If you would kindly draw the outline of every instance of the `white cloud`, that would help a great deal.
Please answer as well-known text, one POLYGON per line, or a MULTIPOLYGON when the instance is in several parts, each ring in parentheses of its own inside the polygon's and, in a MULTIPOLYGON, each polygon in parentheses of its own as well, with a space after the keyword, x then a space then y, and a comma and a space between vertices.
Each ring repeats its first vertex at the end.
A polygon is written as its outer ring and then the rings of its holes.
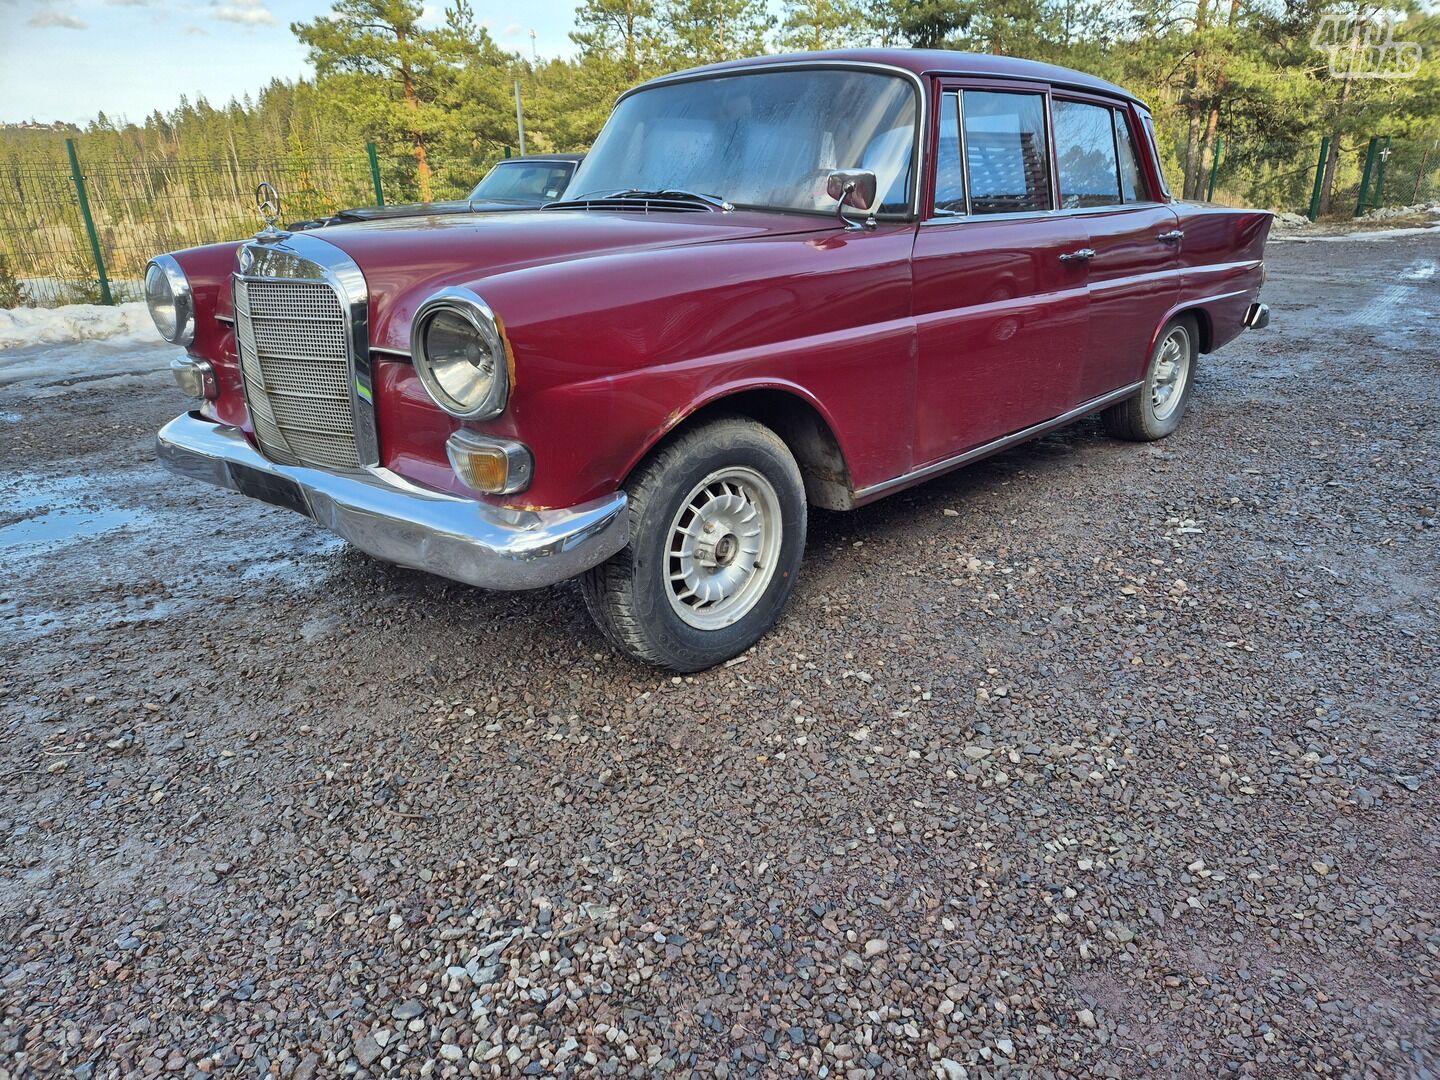
POLYGON ((521 35, 525 33, 525 28, 522 24, 512 21, 505 28, 503 32, 503 37, 512 38, 521 35))
POLYGON ((216 20, 234 23, 246 26, 268 26, 276 24, 274 17, 266 7, 263 0, 231 0, 223 3, 216 0, 212 5, 212 15, 216 20))
POLYGON ((30 26, 44 28, 51 27, 78 30, 84 30, 88 28, 88 23, 74 15, 53 10, 42 10, 32 15, 28 22, 30 26))
POLYGON ((107 3, 113 6, 148 6, 151 0, 106 0, 107 3))

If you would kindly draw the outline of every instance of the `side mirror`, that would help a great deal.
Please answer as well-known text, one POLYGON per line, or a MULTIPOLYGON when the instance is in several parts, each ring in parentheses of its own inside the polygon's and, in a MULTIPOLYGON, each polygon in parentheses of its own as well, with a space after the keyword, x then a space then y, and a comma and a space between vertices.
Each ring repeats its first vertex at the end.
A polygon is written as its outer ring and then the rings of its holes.
POLYGON ((873 226, 873 218, 868 218, 864 224, 852 221, 845 217, 844 210, 849 207, 868 212, 876 200, 877 190, 877 178, 873 172, 861 170, 843 170, 830 173, 827 179, 827 195, 837 201, 837 215, 846 228, 852 230, 873 226))

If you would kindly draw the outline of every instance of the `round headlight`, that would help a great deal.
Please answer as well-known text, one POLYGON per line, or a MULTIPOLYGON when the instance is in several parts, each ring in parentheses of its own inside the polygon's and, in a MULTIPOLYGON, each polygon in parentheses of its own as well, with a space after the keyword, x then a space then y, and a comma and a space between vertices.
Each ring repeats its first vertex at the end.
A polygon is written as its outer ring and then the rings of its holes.
POLYGON ((505 345, 493 314, 481 298, 465 289, 447 289, 426 300, 416 313, 412 330, 412 356, 421 381, 434 402, 453 416, 469 419, 487 419, 499 415, 508 403, 509 377, 505 345))
POLYGON ((159 256, 149 263, 145 277, 145 297, 152 319, 162 337, 171 343, 189 345, 194 338, 193 305, 189 283, 178 262, 172 256, 159 256))

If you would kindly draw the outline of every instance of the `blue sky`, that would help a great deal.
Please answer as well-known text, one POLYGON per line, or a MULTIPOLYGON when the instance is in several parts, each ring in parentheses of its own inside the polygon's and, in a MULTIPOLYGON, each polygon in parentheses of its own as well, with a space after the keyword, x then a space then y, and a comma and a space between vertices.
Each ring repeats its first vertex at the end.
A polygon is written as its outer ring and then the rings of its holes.
MULTIPOLYGON (((309 19, 330 9, 326 0, 0 0, 0 121, 86 121, 102 110, 113 120, 123 117, 138 121, 155 109, 172 109, 183 94, 221 104, 248 91, 252 93, 275 76, 291 78, 308 73, 304 51, 289 30, 290 21, 309 19)), ((528 0, 523 6, 492 0, 473 0, 474 11, 502 48, 530 53, 532 28, 540 57, 571 54, 568 36, 577 0, 528 0)), ((444 0, 431 0, 426 12, 438 13, 444 0)))

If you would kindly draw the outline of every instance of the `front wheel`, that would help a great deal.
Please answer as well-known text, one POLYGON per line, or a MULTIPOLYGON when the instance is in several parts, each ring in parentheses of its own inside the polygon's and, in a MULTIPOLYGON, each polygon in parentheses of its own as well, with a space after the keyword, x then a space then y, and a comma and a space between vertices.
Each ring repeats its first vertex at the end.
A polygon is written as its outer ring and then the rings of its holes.
POLYGON ((1192 316, 1181 316, 1167 324, 1160 334, 1142 387, 1136 395, 1104 411, 1102 417, 1107 432, 1113 436, 1136 441, 1154 441, 1170 435, 1179 424, 1186 410, 1194 386, 1198 355, 1197 324, 1192 316))
POLYGON ((659 450, 637 470, 628 486, 630 541, 624 550, 580 578, 588 611, 604 633, 620 650, 643 662, 685 673, 705 669, 742 653, 774 625, 791 593, 803 554, 806 531, 806 502, 800 470, 785 444, 774 432, 754 421, 738 417, 715 420, 682 433, 659 450))

